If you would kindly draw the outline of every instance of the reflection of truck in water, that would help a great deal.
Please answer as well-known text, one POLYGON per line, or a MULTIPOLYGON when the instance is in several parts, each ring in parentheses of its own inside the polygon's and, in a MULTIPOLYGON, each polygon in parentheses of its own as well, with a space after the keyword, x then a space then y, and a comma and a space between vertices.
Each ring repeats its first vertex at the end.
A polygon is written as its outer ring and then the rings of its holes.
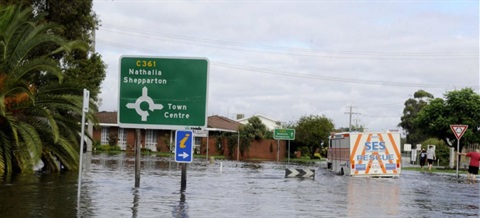
POLYGON ((342 175, 357 176, 399 176, 401 172, 400 134, 397 132, 368 132, 364 133, 356 132, 348 132, 346 133, 333 133, 329 139, 329 145, 327 158, 327 168, 342 175))

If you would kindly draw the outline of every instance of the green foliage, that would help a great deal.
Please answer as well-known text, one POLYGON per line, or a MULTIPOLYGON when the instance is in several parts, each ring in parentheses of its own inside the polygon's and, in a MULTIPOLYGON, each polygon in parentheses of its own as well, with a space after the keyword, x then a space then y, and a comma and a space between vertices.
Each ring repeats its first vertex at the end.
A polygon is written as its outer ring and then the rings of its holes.
POLYGON ((334 129, 333 122, 328 118, 323 115, 322 116, 314 115, 304 116, 300 118, 295 127, 295 141, 302 147, 306 149, 306 151, 302 151, 302 154, 307 154, 313 159, 316 148, 321 149, 328 145, 328 138, 330 134, 334 129))
POLYGON ((217 136, 217 147, 218 151, 222 154, 224 154, 224 147, 222 144, 223 141, 226 141, 226 147, 228 148, 228 152, 227 156, 229 159, 233 159, 234 152, 236 151, 238 142, 238 134, 229 132, 223 132, 217 136))
POLYGON ((239 151, 242 156, 248 150, 252 140, 260 140, 265 139, 269 137, 271 138, 273 137, 273 133, 267 130, 266 126, 261 122, 260 118, 254 116, 249 119, 247 124, 240 127, 239 130, 239 136, 236 134, 228 134, 227 141, 228 142, 229 156, 233 158, 234 149, 236 149, 235 146, 238 146, 238 140, 240 140, 239 151))
POLYGON ((267 134, 268 131, 265 125, 261 122, 260 118, 254 116, 250 118, 249 118, 247 124, 240 127, 240 131, 241 135, 243 135, 247 138, 256 140, 265 139, 268 133, 267 134))
POLYGON ((240 150, 240 155, 243 155, 248 149, 250 145, 251 139, 247 137, 244 135, 240 134, 240 139, 238 133, 232 133, 224 132, 221 137, 225 138, 227 142, 228 154, 228 158, 232 159, 236 158, 233 156, 237 149, 240 150), (240 146, 238 149, 238 142, 240 140, 240 146))
MULTIPOLYGON (((87 49, 68 52, 60 52, 53 56, 60 65, 66 81, 71 81, 81 85, 90 91, 90 96, 95 102, 99 102, 98 96, 101 90, 101 84, 106 75, 106 65, 102 60, 100 55, 94 51, 94 32, 98 27, 100 22, 92 8, 93 4, 91 0, 60 1, 44 0, 25 0, 21 1, 14 1, 15 4, 25 7, 33 6, 34 12, 49 14, 43 18, 49 22, 53 22, 62 26, 62 29, 57 29, 52 31, 55 35, 70 41, 80 41, 86 43, 87 49)), ((34 51, 38 57, 46 54, 53 49, 45 45, 45 49, 34 51)), ((13 3, 4 0, 0 2, 1 5, 8 5, 13 3)), ((38 83, 43 83, 43 77, 37 77, 38 83)))
POLYGON ((424 99, 432 99, 435 97, 432 94, 427 92, 423 90, 419 90, 414 93, 414 98, 417 99, 423 100, 424 99))
POLYGON ((235 150, 238 143, 236 142, 238 141, 236 135, 236 134, 224 132, 222 135, 226 140, 227 141, 228 155, 230 159, 233 159, 233 155, 235 150))
POLYGON ((80 40, 88 43, 90 49, 83 51, 78 50, 70 53, 63 53, 56 58, 61 61, 66 80, 75 81, 85 86, 90 92, 90 97, 96 101, 100 92, 101 84, 106 75, 106 65, 101 59, 101 55, 94 51, 94 31, 99 27, 99 21, 96 15, 92 9, 92 0, 76 0, 73 2, 67 1, 33 0, 34 5, 38 11, 45 11, 49 13, 47 20, 58 23, 64 26, 64 31, 58 33, 68 40, 80 40))
POLYGON ((109 135, 108 142, 110 146, 114 146, 117 145, 118 141, 118 138, 117 133, 111 132, 109 135))
POLYGON ((95 150, 96 150, 97 147, 101 146, 101 141, 99 140, 93 140, 92 145, 92 149, 95 150))
POLYGON ((115 145, 114 146, 108 145, 100 145, 96 147, 95 151, 121 151, 121 148, 119 146, 115 145))
POLYGON ((439 159, 439 165, 446 166, 450 165, 449 164, 449 160, 450 150, 449 148, 444 141, 436 138, 429 138, 421 143, 423 148, 425 148, 427 150, 429 145, 435 145, 435 150, 436 158, 439 159))
MULTIPOLYGON (((143 152, 148 152, 148 153, 152 152, 152 150, 148 148, 142 148, 144 147, 140 148, 140 151, 143 152)), ((114 147, 118 147, 119 149, 119 146, 112 146, 114 147)))
POLYGON ((414 93, 414 98, 409 99, 404 103, 405 107, 403 111, 403 115, 401 118, 401 122, 397 125, 403 128, 406 133, 406 139, 407 143, 415 145, 426 139, 428 136, 420 131, 420 127, 416 125, 415 120, 417 118, 418 114, 422 109, 424 107, 433 99, 433 95, 423 90, 419 90, 414 93))
MULTIPOLYGON (((16 172, 31 172, 34 166, 41 158, 47 171, 61 171, 59 161, 65 170, 76 169, 78 164, 79 136, 80 129, 79 118, 82 112, 83 90, 70 83, 62 83, 63 75, 58 62, 53 56, 62 52, 68 52, 80 47, 82 43, 78 41, 69 41, 64 38, 53 33, 61 29, 59 25, 44 21, 46 14, 38 12, 34 17, 31 8, 22 9, 14 6, 0 8, 0 143, 0 174, 16 172), (37 79, 43 77, 43 82, 39 84, 37 79)), ((90 113, 86 115, 90 120, 94 115, 90 113)))
POLYGON ((222 143, 222 137, 218 136, 216 138, 216 147, 217 153, 222 154, 223 156, 224 152, 224 147, 222 143))
MULTIPOLYGON (((309 148, 306 146, 301 146, 296 150, 300 151, 301 155, 301 157, 309 157, 313 156, 313 153, 311 153, 309 148)), ((311 157, 310 159, 312 159, 311 157)))
POLYGON ((464 144, 476 144, 480 143, 480 135, 479 131, 480 123, 480 96, 474 92, 471 88, 464 88, 466 89, 452 91, 445 94, 445 99, 436 98, 422 109, 415 120, 415 125, 418 126, 420 131, 424 134, 444 140, 447 138, 456 139, 450 127, 453 124, 462 124, 470 126, 463 135, 460 150, 461 151, 464 144))

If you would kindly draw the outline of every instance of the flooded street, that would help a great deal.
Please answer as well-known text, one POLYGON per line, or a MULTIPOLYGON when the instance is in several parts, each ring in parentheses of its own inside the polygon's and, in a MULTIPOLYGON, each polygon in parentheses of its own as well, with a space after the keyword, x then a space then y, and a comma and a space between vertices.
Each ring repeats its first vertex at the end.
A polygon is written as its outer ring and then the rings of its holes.
POLYGON ((140 188, 134 188, 134 156, 116 155, 85 155, 83 178, 80 201, 77 205, 77 173, 68 173, 59 175, 21 175, 8 180, 2 180, 0 187, 0 217, 169 217, 367 217, 480 217, 480 201, 479 184, 467 184, 464 176, 458 180, 454 174, 424 173, 404 170, 399 178, 355 178, 335 175, 326 170, 323 165, 290 165, 289 168, 316 169, 315 178, 285 178, 286 165, 273 162, 251 163, 218 160, 213 164, 197 159, 188 165, 186 194, 180 194, 181 167, 170 158, 143 156, 140 188))

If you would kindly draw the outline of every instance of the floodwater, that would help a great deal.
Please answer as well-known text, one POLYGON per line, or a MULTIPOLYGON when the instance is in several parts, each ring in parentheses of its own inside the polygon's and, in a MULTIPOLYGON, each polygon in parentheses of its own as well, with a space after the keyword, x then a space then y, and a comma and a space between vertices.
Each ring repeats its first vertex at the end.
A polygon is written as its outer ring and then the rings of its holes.
POLYGON ((181 165, 168 158, 149 156, 142 156, 140 187, 134 189, 134 156, 97 154, 87 153, 84 157, 80 202, 77 201, 77 181, 78 173, 67 173, 60 175, 21 175, 13 178, 0 180, 0 217, 140 217, 274 217, 480 217, 480 184, 467 184, 464 176, 458 179, 456 175, 435 173, 431 174, 404 170, 400 178, 355 178, 335 175, 325 169, 324 165, 287 165, 283 163, 269 162, 250 163, 233 161, 216 161, 211 165, 204 159, 198 159, 188 164, 186 189, 184 193, 180 193, 181 179, 181 165), (316 169, 315 178, 285 178, 286 167, 300 169, 316 169))

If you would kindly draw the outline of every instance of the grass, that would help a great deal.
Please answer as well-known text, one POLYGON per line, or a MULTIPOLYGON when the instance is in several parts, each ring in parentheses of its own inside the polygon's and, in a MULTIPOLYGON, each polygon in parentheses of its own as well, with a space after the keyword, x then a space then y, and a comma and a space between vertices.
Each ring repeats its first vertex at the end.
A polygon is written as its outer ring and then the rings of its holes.
MULTIPOLYGON (((303 157, 299 158, 290 158, 290 162, 305 163, 318 162, 325 161, 325 158, 315 159, 311 159, 308 157, 303 157)), ((289 161, 288 160, 288 158, 286 158, 282 161, 285 162, 289 161)))
MULTIPOLYGON (((432 168, 432 169, 430 172, 428 169, 428 167, 424 167, 423 170, 423 172, 429 172, 435 173, 436 172, 447 173, 456 174, 456 169, 437 168, 432 168)), ((414 171, 422 172, 422 169, 419 167, 402 167, 403 170, 414 171)), ((467 174, 467 170, 464 169, 460 169, 458 170, 459 174, 467 174)))

